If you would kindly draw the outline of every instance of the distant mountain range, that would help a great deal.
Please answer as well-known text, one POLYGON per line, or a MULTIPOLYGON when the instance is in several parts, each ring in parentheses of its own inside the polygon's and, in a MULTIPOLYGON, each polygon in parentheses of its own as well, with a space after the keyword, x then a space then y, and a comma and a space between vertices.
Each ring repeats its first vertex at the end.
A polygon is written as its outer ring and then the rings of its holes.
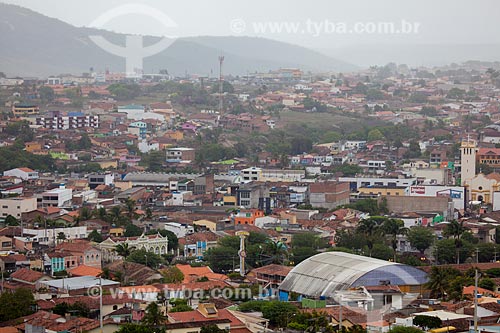
MULTIPOLYGON (((123 58, 107 53, 90 40, 89 35, 101 35, 111 42, 124 45, 125 35, 102 30, 76 27, 56 19, 51 18, 22 7, 6 4, 0 4, 0 70, 8 75, 35 76, 43 77, 65 73, 79 74, 92 68, 96 71, 108 70, 122 73, 125 69, 125 62, 123 58)), ((298 67, 305 71, 331 71, 342 72, 355 70, 356 66, 303 47, 263 38, 243 37, 193 37, 178 39, 167 49, 144 60, 144 72, 149 73, 158 73, 162 68, 174 75, 195 74, 216 76, 218 72, 218 55, 225 55, 224 70, 226 74, 240 75, 257 71, 264 72, 281 68, 298 67)), ((157 37, 144 37, 144 44, 149 45, 158 41, 157 37)))

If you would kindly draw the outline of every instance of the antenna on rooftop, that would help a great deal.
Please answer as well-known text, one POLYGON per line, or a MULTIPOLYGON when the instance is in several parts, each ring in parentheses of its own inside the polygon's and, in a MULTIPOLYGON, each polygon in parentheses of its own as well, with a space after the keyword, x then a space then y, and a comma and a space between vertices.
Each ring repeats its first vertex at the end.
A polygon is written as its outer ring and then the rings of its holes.
POLYGON ((224 55, 223 57, 222 55, 218 57, 219 63, 219 114, 222 114, 223 106, 223 69, 224 55))

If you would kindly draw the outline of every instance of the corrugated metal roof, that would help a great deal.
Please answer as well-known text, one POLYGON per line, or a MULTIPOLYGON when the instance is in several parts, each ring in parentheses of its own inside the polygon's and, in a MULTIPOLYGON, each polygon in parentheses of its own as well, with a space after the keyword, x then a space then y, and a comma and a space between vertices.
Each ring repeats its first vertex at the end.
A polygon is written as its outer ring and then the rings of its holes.
POLYGON ((287 276, 280 286, 280 290, 294 292, 313 297, 318 297, 322 296, 329 297, 333 296, 334 292, 338 290, 345 290, 355 286, 360 286, 379 285, 381 280, 387 280, 390 284, 397 285, 417 285, 426 282, 426 273, 413 267, 377 259, 340 252, 326 252, 314 256, 305 260, 295 267, 287 276))

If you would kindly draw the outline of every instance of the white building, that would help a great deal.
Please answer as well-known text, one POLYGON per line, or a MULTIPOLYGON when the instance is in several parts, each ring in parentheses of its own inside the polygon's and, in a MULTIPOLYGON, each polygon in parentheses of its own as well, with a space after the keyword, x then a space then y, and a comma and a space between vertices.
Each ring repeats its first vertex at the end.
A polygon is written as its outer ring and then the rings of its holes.
POLYGON ((117 255, 115 250, 117 245, 122 244, 128 244, 128 248, 133 248, 137 250, 144 250, 152 252, 159 255, 166 254, 168 253, 168 238, 163 236, 159 234, 151 235, 142 235, 138 237, 131 237, 109 238, 98 244, 98 248, 101 249, 103 261, 111 261, 121 258, 117 255))
POLYGON ((193 234, 194 232, 194 227, 191 225, 183 224, 175 222, 169 222, 164 224, 164 229, 172 232, 179 238, 187 236, 185 235, 193 234))
POLYGON ((105 173, 107 174, 92 174, 88 176, 88 180, 90 189, 94 189, 99 185, 105 185, 112 186, 114 183, 114 175, 110 173, 105 173))
POLYGON ((23 167, 24 168, 19 168, 13 169, 6 171, 4 171, 3 175, 6 176, 11 176, 19 178, 23 180, 34 180, 39 178, 38 172, 35 171, 29 168, 23 167))
POLYGON ((44 245, 53 245, 57 243, 57 237, 59 233, 63 233, 68 240, 75 239, 80 239, 87 238, 88 235, 86 226, 79 226, 75 227, 54 228, 40 229, 31 229, 23 228, 23 234, 28 237, 29 236, 34 242, 38 242, 44 245))
POLYGON ((4 218, 10 215, 17 219, 21 219, 21 214, 32 211, 37 209, 37 199, 34 197, 27 198, 17 197, 12 198, 0 199, 0 217, 4 218))
POLYGON ((387 178, 365 177, 339 177, 339 182, 350 182, 351 191, 354 191, 361 187, 371 187, 375 186, 386 187, 407 187, 416 184, 416 178, 401 178, 403 179, 395 178, 387 178))
POLYGON ((437 185, 431 186, 415 185, 409 187, 409 196, 427 196, 438 197, 442 196, 449 197, 453 200, 454 208, 459 210, 464 209, 465 201, 465 188, 460 186, 443 186, 437 185))
POLYGON ((460 150, 461 154, 461 185, 463 186, 469 182, 475 177, 476 173, 476 157, 477 149, 476 144, 473 140, 462 141, 460 150))
POLYGON ((72 196, 72 189, 66 189, 64 185, 59 186, 61 187, 42 193, 42 207, 63 207, 71 204, 72 196))

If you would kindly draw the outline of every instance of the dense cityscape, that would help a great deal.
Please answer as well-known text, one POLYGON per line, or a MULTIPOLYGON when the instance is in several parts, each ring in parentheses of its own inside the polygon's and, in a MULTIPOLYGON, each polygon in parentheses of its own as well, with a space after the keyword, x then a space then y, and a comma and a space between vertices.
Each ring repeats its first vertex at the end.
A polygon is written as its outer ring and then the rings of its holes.
POLYGON ((338 71, 279 66, 241 74, 225 69, 234 59, 228 53, 207 59, 215 69, 206 74, 174 74, 166 68, 132 73, 96 66, 83 73, 30 76, 12 72, 9 63, 0 65, 0 333, 154 332, 179 333, 343 332, 347 333, 500 332, 500 98, 500 62, 473 60, 437 66, 416 66, 393 62, 354 70, 338 71))

